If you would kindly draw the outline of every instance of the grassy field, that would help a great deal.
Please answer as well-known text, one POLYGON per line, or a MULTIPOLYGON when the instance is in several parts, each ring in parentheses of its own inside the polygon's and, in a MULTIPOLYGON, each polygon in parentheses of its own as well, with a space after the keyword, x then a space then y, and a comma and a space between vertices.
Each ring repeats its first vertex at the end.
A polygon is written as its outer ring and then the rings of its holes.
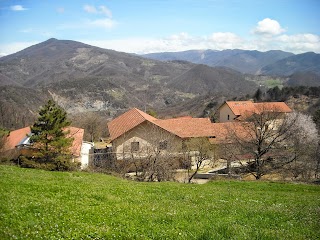
POLYGON ((116 178, 108 175, 77 172, 49 172, 38 170, 24 169, 11 166, 0 166, 0 239, 184 239, 319 239, 320 233, 320 187, 314 185, 262 182, 224 181, 214 181, 202 185, 167 182, 163 183, 139 183, 116 178))
POLYGON ((265 81, 265 85, 269 88, 273 88, 277 86, 281 89, 283 87, 283 83, 278 79, 269 79, 265 81))

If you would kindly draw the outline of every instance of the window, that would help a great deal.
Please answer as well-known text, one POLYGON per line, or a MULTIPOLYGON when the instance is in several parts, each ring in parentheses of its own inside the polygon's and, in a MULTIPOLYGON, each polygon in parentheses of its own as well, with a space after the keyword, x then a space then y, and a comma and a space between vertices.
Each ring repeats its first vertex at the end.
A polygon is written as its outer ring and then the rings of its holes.
POLYGON ((228 115, 227 118, 227 120, 230 120, 230 115, 228 115))
POLYGON ((131 142, 131 150, 132 152, 136 152, 139 151, 139 142, 131 142))
POLYGON ((168 141, 164 140, 165 141, 160 141, 159 145, 159 149, 162 150, 164 150, 168 148, 168 141))

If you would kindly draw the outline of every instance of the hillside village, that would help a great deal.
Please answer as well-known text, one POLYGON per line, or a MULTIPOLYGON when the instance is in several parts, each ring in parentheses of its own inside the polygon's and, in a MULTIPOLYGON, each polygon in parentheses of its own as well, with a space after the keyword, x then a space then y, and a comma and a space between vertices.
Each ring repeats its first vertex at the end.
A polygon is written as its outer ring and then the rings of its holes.
POLYGON ((320 240, 320 0, 229 0, 131 0, 111 1, 99 0, 37 1, 1 0, 0 6, 0 240, 22 239, 125 240, 320 240))
POLYGON ((102 0, 34 1, 2 0, 0 6, 0 240, 14 239, 135 240, 312 240, 320 238, 320 0, 241 0, 138 0, 106 1, 102 0))
POLYGON ((180 171, 189 173, 186 181, 191 182, 193 178, 202 177, 210 178, 215 174, 239 177, 249 175, 257 179, 275 174, 287 179, 308 179, 316 177, 320 165, 312 155, 316 150, 317 136, 315 124, 310 116, 316 117, 320 105, 319 68, 318 64, 320 55, 316 53, 295 54, 281 51, 271 51, 263 52, 246 50, 198 51, 136 55, 96 47, 79 42, 52 38, 13 54, 0 58, 0 123, 2 139, 2 158, 26 167, 39 167, 32 163, 36 158, 41 162, 52 154, 52 158, 59 158, 60 151, 68 160, 57 160, 60 166, 48 165, 47 170, 76 169, 115 172, 123 176, 132 176, 136 179, 146 181, 175 180, 175 173, 180 171), (58 107, 69 120, 61 125, 61 131, 55 132, 59 140, 50 147, 51 138, 42 136, 44 142, 35 144, 38 137, 33 131, 44 121, 39 120, 39 109, 50 101, 56 103, 58 107), (63 164, 72 161, 70 167, 63 164), (72 125, 66 124, 71 119, 72 125), (40 157, 41 151, 46 153, 40 157))
MULTIPOLYGON (((159 119, 136 108, 131 109, 108 122, 107 127, 110 134, 108 138, 102 140, 98 143, 84 141, 84 129, 75 127, 69 127, 65 129, 67 133, 66 137, 72 139, 72 144, 70 148, 73 162, 79 163, 79 167, 84 170, 88 169, 103 168, 115 171, 120 171, 124 174, 132 173, 146 180, 169 180, 173 177, 172 172, 181 169, 192 170, 193 174, 189 181, 194 177, 199 178, 210 178, 219 173, 236 174, 243 172, 251 173, 243 169, 258 160, 263 164, 268 165, 270 160, 275 166, 278 152, 273 153, 270 148, 279 147, 284 155, 286 150, 280 145, 290 144, 282 140, 278 142, 279 138, 284 138, 290 128, 281 133, 281 128, 284 128, 289 115, 295 113, 283 102, 263 102, 255 103, 251 101, 227 101, 219 107, 219 115, 218 122, 213 122, 208 118, 197 118, 186 116, 164 119, 159 119), (243 151, 237 150, 239 144, 250 144, 258 140, 270 145, 263 149, 263 145, 256 145, 261 152, 261 156, 255 156, 256 149, 243 151), (155 168, 150 173, 151 158, 155 168), (263 131, 266 137, 255 136, 263 131), (232 170, 231 166, 236 167, 232 170)), ((12 131, 6 136, 2 150, 4 156, 15 158, 25 154, 32 146, 30 139, 32 135, 30 126, 12 131)), ((266 174, 267 172, 255 175, 258 169, 254 168, 253 174, 257 179, 266 174)), ((283 160, 281 164, 286 164, 283 160)))

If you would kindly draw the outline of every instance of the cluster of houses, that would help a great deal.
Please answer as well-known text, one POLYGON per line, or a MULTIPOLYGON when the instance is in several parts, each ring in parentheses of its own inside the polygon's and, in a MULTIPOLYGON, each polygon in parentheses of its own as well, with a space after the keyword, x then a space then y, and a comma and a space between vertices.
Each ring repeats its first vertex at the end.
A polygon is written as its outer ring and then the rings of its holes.
MULTIPOLYGON (((140 152, 146 149, 150 149, 150 146, 162 150, 179 152, 183 147, 186 140, 200 138, 207 138, 211 144, 218 144, 226 141, 228 132, 224 129, 231 126, 231 123, 240 123, 248 121, 254 114, 260 114, 266 111, 286 114, 292 111, 284 102, 273 102, 255 103, 251 101, 226 101, 219 109, 219 123, 212 123, 209 118, 194 118, 189 116, 166 119, 158 119, 136 108, 131 109, 109 122, 108 125, 112 146, 112 150, 119 159, 131 154, 140 152)), ((83 169, 89 165, 89 151, 94 147, 93 143, 83 141, 84 129, 73 127, 68 127, 68 137, 73 137, 73 143, 70 149, 74 157, 74 161, 80 162, 83 169)), ((31 132, 30 126, 10 132, 6 138, 3 150, 4 152, 22 150, 31 143, 29 140, 31 132)))

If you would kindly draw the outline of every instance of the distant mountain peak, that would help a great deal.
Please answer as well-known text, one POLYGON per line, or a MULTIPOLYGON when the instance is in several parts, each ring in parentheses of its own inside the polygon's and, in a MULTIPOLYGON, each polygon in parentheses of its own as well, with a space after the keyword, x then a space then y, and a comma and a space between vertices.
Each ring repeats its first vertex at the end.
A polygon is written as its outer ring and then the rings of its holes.
POLYGON ((46 42, 50 42, 59 41, 59 40, 55 38, 51 38, 45 41, 46 42))

